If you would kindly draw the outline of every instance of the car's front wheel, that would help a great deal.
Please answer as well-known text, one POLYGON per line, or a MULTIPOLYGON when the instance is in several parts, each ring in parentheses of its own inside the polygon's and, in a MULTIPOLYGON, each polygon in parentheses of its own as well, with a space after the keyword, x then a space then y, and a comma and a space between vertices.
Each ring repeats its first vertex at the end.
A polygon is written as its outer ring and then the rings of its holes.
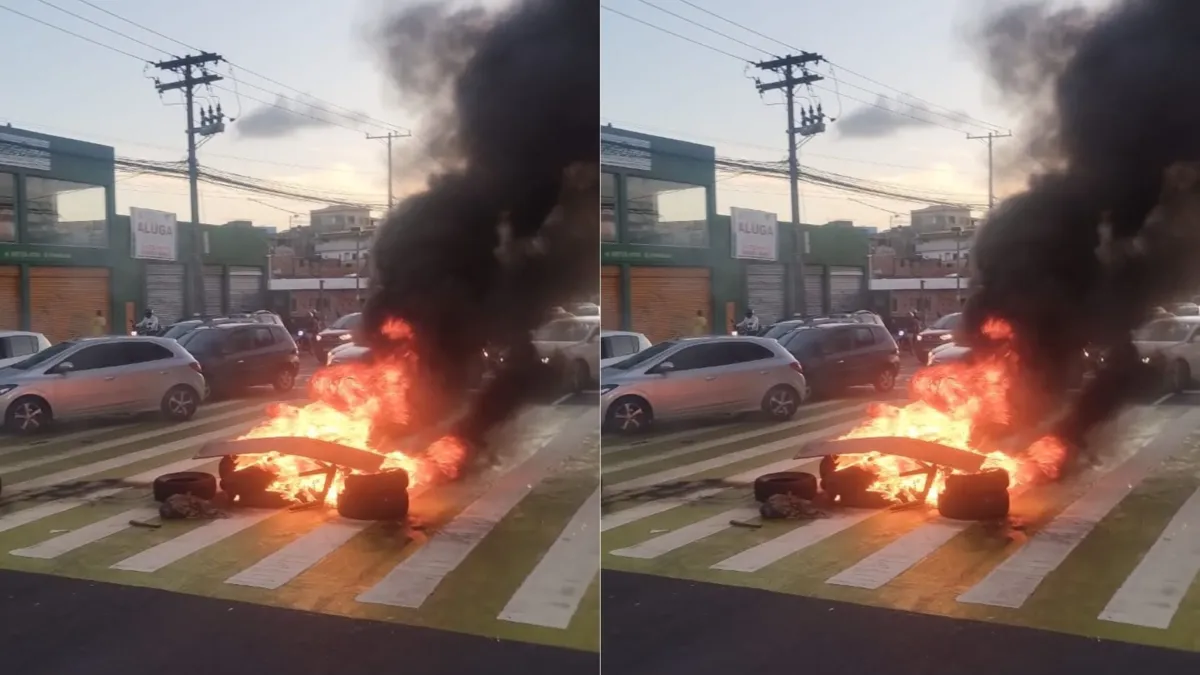
POLYGON ((278 392, 283 393, 293 389, 296 382, 296 372, 292 368, 288 367, 277 373, 272 383, 274 388, 278 392))
POLYGON ((763 410, 772 420, 783 421, 791 419, 796 412, 799 405, 799 395, 792 387, 785 385, 778 385, 767 392, 762 403, 763 410))
POLYGON ((653 421, 652 409, 644 399, 636 396, 626 396, 615 401, 609 408, 605 421, 607 429, 621 433, 635 433, 646 430, 653 421))
POLYGON ((52 417, 51 409, 44 399, 34 396, 27 396, 18 399, 11 404, 5 416, 5 424, 10 431, 20 434, 33 434, 45 430, 50 424, 52 417))

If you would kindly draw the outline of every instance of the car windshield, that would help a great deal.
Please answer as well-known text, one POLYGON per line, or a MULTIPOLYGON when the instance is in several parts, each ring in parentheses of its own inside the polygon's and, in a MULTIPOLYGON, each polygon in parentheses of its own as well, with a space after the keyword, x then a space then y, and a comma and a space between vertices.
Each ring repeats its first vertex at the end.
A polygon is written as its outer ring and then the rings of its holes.
POLYGON ((533 340, 540 342, 578 342, 586 339, 595 324, 571 319, 564 319, 551 322, 536 331, 533 340))
POLYGON ((1186 340, 1192 329, 1191 325, 1178 321, 1167 319, 1152 322, 1135 331, 1133 337, 1135 341, 1144 342, 1181 342, 1186 340))
POLYGON ((629 358, 608 367, 619 370, 628 370, 656 357, 678 344, 676 341, 666 341, 650 347, 633 355, 629 358))
POLYGON ((787 321, 774 324, 769 328, 763 337, 777 340, 797 328, 803 325, 803 321, 787 321))
POLYGON ((930 328, 936 330, 956 330, 960 324, 961 318, 961 313, 953 313, 940 318, 931 325, 930 328))
POLYGON ((344 316, 336 320, 330 327, 330 329, 339 330, 354 330, 358 328, 361 322, 362 313, 352 313, 344 316))
POLYGON ((203 323, 199 321, 189 321, 175 324, 168 329, 163 335, 163 337, 177 340, 182 336, 190 332, 203 323))
POLYGON ((55 345, 34 355, 29 358, 7 367, 19 370, 28 370, 48 361, 74 346, 76 341, 66 341, 55 345))

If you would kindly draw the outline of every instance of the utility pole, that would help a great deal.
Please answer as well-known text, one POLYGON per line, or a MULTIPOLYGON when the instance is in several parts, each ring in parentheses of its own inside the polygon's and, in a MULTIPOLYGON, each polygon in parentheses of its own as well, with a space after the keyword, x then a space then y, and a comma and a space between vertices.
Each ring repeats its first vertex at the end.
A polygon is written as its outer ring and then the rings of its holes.
POLYGON ((995 200, 994 193, 994 174, 993 143, 994 139, 1012 137, 1011 133, 1000 134, 990 131, 985 135, 981 135, 973 136, 968 134, 966 139, 973 140, 987 140, 988 156, 988 201, 989 211, 994 205, 995 200))
MULTIPOLYGON (((774 90, 784 90, 787 110, 787 125, 791 218, 797 229, 796 273, 801 280, 800 285, 804 287, 804 258, 807 239, 800 222, 798 183, 799 176, 797 136, 807 138, 825 131, 825 116, 819 104, 815 110, 810 106, 806 112, 801 106, 801 125, 796 127, 795 92, 796 86, 804 86, 823 80, 821 76, 810 73, 805 66, 824 60, 821 55, 804 52, 798 55, 791 55, 754 64, 760 70, 773 72, 782 78, 777 81, 765 84, 756 79, 756 88, 760 94, 774 90), (795 76, 798 68, 800 76, 795 76)), ((796 297, 800 315, 807 315, 808 310, 803 292, 796 297)))
POLYGON ((388 210, 392 208, 394 199, 393 196, 393 146, 392 141, 396 138, 403 138, 411 136, 409 132, 401 133, 393 131, 388 131, 388 133, 383 135, 366 135, 367 140, 381 140, 386 139, 387 144, 388 166, 388 210))
POLYGON ((189 316, 203 311, 204 306, 203 271, 203 239, 200 226, 198 185, 198 166, 196 154, 196 137, 213 135, 224 131, 224 115, 218 103, 215 112, 210 105, 208 110, 201 109, 201 126, 195 126, 194 88, 221 81, 224 77, 206 72, 204 65, 221 62, 224 58, 214 53, 203 52, 199 54, 154 63, 158 69, 176 73, 181 79, 166 83, 155 80, 156 89, 160 94, 173 90, 184 90, 187 128, 187 158, 190 194, 190 219, 192 223, 192 234, 190 287, 190 306, 185 310, 189 316))

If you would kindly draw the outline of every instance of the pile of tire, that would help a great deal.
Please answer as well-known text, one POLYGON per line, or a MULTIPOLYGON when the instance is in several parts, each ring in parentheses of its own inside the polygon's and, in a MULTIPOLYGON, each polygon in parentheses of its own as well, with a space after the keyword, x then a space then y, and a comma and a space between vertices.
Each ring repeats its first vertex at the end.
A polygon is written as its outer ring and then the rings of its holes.
POLYGON ((401 521, 407 518, 409 503, 408 493, 409 475, 401 469, 393 469, 371 474, 351 474, 346 477, 337 499, 337 510, 342 517, 355 520, 380 521, 401 521))
POLYGON ((943 490, 938 496, 938 511, 944 517, 956 520, 973 521, 998 519, 1007 517, 1010 509, 1010 500, 1008 490, 1010 483, 1009 473, 1001 469, 992 469, 973 474, 954 474, 947 476, 943 490))
POLYGON ((183 494, 206 500, 211 500, 215 497, 218 485, 216 477, 206 472, 194 471, 186 471, 164 474, 157 477, 152 484, 153 498, 158 502, 164 502, 171 496, 183 494))

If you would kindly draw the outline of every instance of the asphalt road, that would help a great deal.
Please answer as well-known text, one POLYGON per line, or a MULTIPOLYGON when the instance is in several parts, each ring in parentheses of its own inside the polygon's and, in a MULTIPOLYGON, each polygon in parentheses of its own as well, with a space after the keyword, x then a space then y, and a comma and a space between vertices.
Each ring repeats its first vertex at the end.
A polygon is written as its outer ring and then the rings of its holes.
POLYGON ((728 586, 606 571, 602 576, 603 609, 603 672, 624 675, 705 675, 803 673, 827 675, 861 675, 871 673, 894 675, 1016 675, 1189 673, 1200 666, 1200 654, 1061 634, 1055 632, 921 614, 728 586))
POLYGON ((0 570, 0 671, 20 675, 256 675, 279 673, 290 675, 378 675, 382 673, 404 673, 410 675, 458 675, 469 673, 557 674, 598 672, 598 654, 474 636, 453 632, 368 621, 192 596, 158 590, 0 570))

